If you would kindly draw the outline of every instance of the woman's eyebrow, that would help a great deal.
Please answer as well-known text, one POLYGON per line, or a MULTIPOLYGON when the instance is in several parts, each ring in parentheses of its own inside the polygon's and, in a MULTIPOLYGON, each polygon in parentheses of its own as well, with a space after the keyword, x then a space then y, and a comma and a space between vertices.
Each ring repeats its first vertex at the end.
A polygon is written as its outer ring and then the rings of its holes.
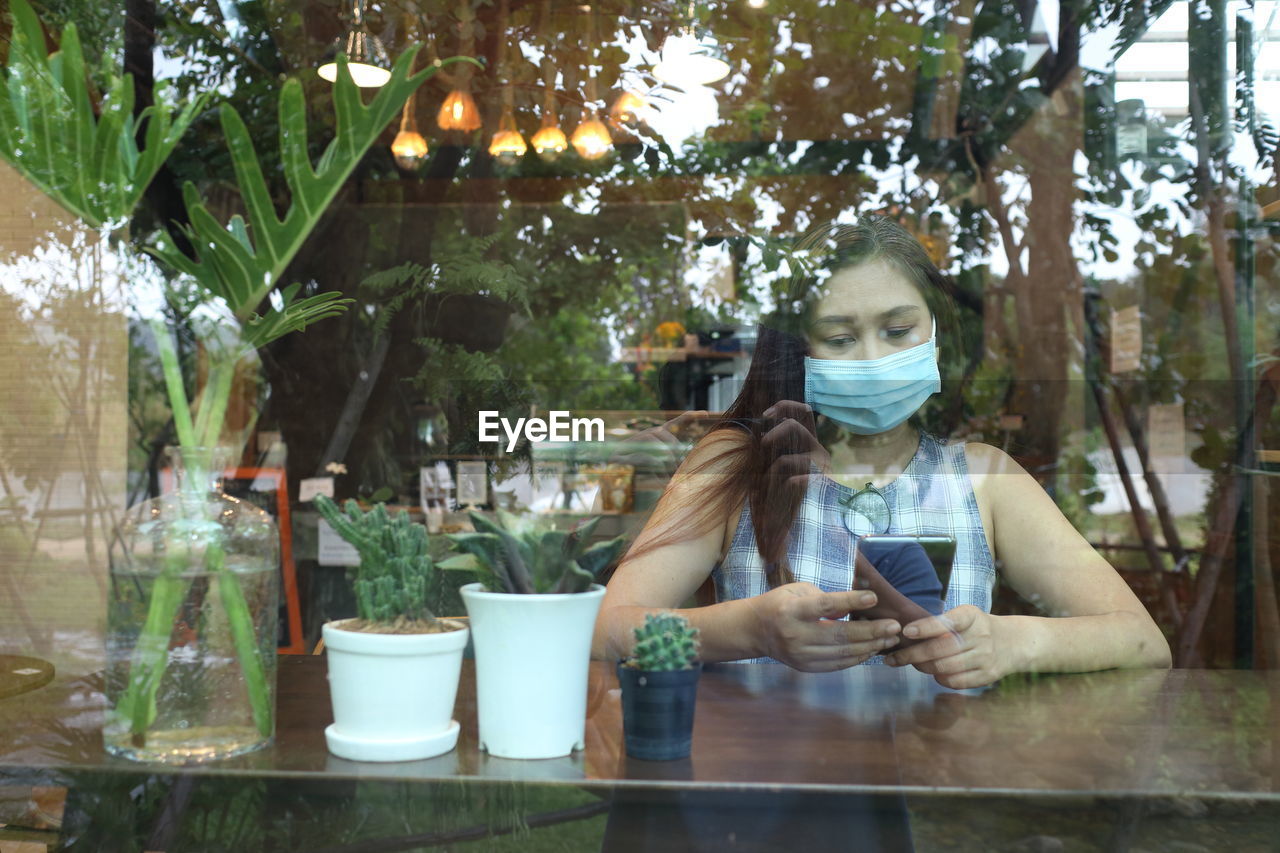
MULTIPOLYGON (((885 311, 878 315, 879 320, 891 319, 918 312, 920 311, 920 306, 908 304, 894 307, 885 311)), ((815 321, 814 325, 829 324, 857 325, 859 318, 855 315, 828 315, 819 318, 815 321)))

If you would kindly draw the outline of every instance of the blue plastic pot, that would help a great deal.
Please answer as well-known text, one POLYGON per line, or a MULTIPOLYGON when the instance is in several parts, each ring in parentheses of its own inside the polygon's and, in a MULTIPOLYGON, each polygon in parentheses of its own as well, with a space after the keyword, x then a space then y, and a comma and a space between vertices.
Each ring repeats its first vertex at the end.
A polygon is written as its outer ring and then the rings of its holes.
POLYGON ((620 661, 616 668, 622 691, 623 722, 626 753, 631 757, 646 760, 672 760, 688 757, 691 749, 697 686, 702 667, 700 662, 688 670, 651 672, 628 668, 620 661))

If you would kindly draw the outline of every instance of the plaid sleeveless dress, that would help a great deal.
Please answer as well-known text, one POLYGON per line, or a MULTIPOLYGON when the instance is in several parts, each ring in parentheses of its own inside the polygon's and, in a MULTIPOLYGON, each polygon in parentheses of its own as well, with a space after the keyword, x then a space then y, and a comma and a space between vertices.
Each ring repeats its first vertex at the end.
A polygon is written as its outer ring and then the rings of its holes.
MULTIPOLYGON (((895 481, 879 488, 892 510, 888 533, 950 536, 956 539, 957 547, 946 597, 946 609, 970 603, 990 613, 995 576, 994 561, 986 538, 969 475, 963 444, 946 444, 922 431, 918 450, 895 481)), ((794 580, 810 582, 823 591, 846 591, 852 588, 855 535, 845 526, 844 509, 838 502, 858 492, 821 475, 812 477, 790 532, 787 555, 794 580)), ((729 551, 712 573, 718 602, 751 597, 767 591, 762 559, 756 547, 749 505, 743 507, 729 551)), ((758 658, 743 662, 775 662, 770 658, 758 658)), ((867 663, 879 663, 879 655, 867 663)))

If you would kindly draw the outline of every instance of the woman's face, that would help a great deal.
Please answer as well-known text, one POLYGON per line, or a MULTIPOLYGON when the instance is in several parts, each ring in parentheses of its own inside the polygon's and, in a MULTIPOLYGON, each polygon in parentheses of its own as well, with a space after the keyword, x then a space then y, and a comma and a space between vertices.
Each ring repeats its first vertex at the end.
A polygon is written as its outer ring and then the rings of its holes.
POLYGON ((880 258, 837 270, 825 282, 808 331, 810 356, 818 359, 874 360, 927 342, 931 335, 931 315, 919 288, 896 266, 880 258))

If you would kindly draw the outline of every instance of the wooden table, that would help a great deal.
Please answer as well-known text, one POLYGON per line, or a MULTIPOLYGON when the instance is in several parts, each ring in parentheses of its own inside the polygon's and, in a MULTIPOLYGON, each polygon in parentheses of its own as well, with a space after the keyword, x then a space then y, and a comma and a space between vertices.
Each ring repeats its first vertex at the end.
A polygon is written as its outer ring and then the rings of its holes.
POLYGON ((392 764, 352 763, 327 754, 322 731, 331 720, 323 657, 281 657, 279 670, 278 731, 275 744, 254 754, 207 766, 171 769, 141 766, 105 755, 100 743, 102 697, 93 681, 62 682, 0 702, 0 784, 46 784, 75 772, 178 773, 200 777, 252 776, 278 779, 499 782, 576 786, 609 799, 667 806, 693 791, 708 798, 727 794, 746 804, 803 796, 806 803, 892 803, 919 797, 1109 798, 1133 802, 1185 798, 1280 807, 1280 674, 1248 671, 1136 671, 1007 679, 991 690, 955 692, 914 671, 867 666, 830 674, 806 674, 770 664, 709 666, 700 684, 692 758, 675 762, 642 762, 624 756, 617 679, 606 664, 592 664, 585 751, 559 760, 523 761, 492 758, 477 750, 473 662, 465 662, 456 715, 463 727, 457 750, 433 759, 392 764))

